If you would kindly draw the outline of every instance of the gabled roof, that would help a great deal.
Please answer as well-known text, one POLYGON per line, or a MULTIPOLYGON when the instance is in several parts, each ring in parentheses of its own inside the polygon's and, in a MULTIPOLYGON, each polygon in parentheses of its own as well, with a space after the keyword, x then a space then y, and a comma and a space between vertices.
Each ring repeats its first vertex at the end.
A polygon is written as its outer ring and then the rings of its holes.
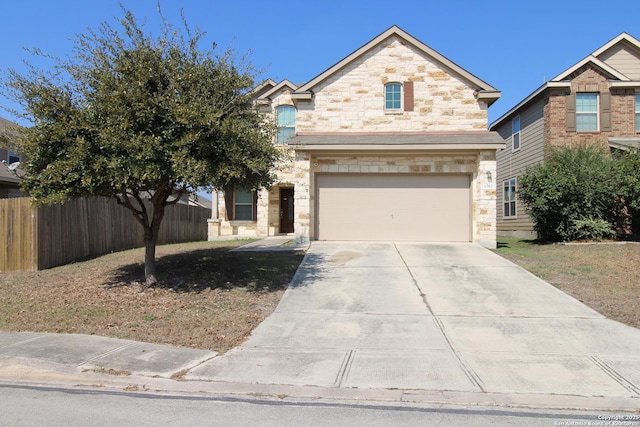
POLYGON ((298 88, 294 94, 294 98, 303 99, 310 99, 313 88, 347 66, 354 61, 392 36, 396 36, 412 46, 428 57, 443 68, 446 69, 473 87, 478 91, 480 99, 486 99, 490 105, 500 97, 500 91, 490 85, 464 69, 447 58, 396 26, 393 26, 331 67, 298 88))
POLYGON ((610 77, 612 87, 619 87, 640 88, 640 81, 631 79, 602 60, 601 58, 605 53, 619 44, 623 43, 629 46, 640 54, 640 41, 627 33, 625 31, 577 63, 565 70, 549 81, 545 83, 509 110, 499 118, 489 125, 489 129, 493 130, 505 120, 514 115, 548 89, 552 88, 565 87, 569 88, 571 84, 570 76, 586 65, 590 65, 599 69, 610 77))
POLYGON ((592 53, 593 56, 598 57, 613 47, 617 45, 622 42, 626 42, 640 51, 640 41, 627 33, 625 31, 598 49, 592 53))
POLYGON ((552 81, 561 81, 566 79, 585 65, 590 64, 598 68, 607 74, 614 79, 625 81, 632 81, 623 74, 613 68, 593 55, 590 55, 585 58, 576 64, 566 70, 551 80, 552 81))
POLYGON ((268 79, 263 82, 257 86, 251 91, 254 97, 259 97, 264 93, 272 88, 276 85, 275 81, 271 79, 268 79))
POLYGON ((263 92, 257 99, 259 100, 268 99, 272 95, 285 87, 290 88, 292 92, 296 90, 298 86, 286 79, 275 85, 269 89, 263 92))

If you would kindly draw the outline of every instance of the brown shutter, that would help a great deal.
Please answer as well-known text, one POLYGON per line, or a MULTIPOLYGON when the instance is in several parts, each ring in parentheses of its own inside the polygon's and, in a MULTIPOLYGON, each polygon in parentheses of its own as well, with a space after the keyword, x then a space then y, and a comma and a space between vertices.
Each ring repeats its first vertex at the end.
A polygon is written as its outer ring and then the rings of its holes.
POLYGON ((576 98, 575 94, 570 94, 565 96, 566 104, 566 132, 576 132, 576 98))
POLYGON ((414 82, 410 81, 406 81, 403 85, 404 93, 404 111, 414 111, 414 82))
POLYGON ((600 98, 600 107, 601 111, 600 120, 600 127, 602 132, 612 132, 611 109, 611 92, 602 92, 600 98))
POLYGON ((226 219, 230 221, 235 219, 234 216, 234 193, 233 189, 227 189, 224 191, 225 203, 226 214, 227 218, 226 219))

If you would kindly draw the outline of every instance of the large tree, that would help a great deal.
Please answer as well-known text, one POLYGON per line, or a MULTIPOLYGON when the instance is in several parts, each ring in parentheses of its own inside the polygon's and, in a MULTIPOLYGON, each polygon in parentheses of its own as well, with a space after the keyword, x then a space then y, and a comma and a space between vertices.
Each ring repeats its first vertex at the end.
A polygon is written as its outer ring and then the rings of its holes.
POLYGON ((231 51, 218 54, 215 46, 205 50, 200 49, 204 33, 190 30, 183 17, 181 30, 177 30, 163 16, 160 34, 154 37, 137 21, 132 13, 123 8, 123 17, 116 20, 116 28, 105 22, 97 29, 75 37, 73 55, 63 59, 50 57, 37 50, 31 51, 36 56, 52 59, 54 65, 46 71, 32 66, 24 73, 7 69, 2 84, 4 94, 19 102, 24 110, 16 113, 33 124, 25 130, 20 149, 27 159, 23 189, 39 203, 58 203, 71 198, 95 195, 116 198, 119 204, 131 210, 144 229, 146 282, 151 284, 156 282, 155 250, 159 229, 166 207, 177 201, 180 196, 205 188, 232 188, 255 189, 269 185, 273 180, 272 167, 279 157, 271 142, 272 129, 252 105, 251 99, 255 70, 231 51), (151 210, 146 207, 144 198, 150 198, 151 210))

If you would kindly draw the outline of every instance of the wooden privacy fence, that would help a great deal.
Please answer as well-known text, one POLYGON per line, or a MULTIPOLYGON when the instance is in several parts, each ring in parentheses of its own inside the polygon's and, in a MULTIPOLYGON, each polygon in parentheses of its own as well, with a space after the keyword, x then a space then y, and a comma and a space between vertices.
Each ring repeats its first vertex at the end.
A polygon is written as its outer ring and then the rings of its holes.
MULTIPOLYGON (((0 272, 13 271, 30 271, 44 269, 68 263, 79 258, 139 247, 143 246, 143 230, 130 211, 118 205, 114 199, 96 197, 75 199, 60 205, 44 206, 32 206, 31 198, 0 199, 0 244, 0 272)), ((158 244, 207 240, 207 220, 210 216, 210 209, 180 204, 166 207, 165 215, 160 228, 158 244)))

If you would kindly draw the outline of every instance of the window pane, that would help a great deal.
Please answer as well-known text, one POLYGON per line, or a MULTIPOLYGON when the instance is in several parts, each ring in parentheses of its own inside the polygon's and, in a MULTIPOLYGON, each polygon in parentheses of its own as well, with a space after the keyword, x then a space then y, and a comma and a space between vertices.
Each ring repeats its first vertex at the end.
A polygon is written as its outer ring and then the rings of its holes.
POLYGON ((295 128, 284 127, 283 128, 279 128, 277 132, 277 143, 282 144, 286 143, 295 133, 295 128))
POLYGON ((580 93, 576 95, 576 112, 597 112, 597 94, 593 93, 580 93))
POLYGON ((237 190, 236 192, 236 196, 235 203, 247 203, 252 204, 253 202, 253 196, 252 192, 244 190, 237 190))
POLYGON ((636 123, 635 127, 636 131, 640 131, 640 95, 636 93, 635 104, 635 111, 636 123))
POLYGON ((253 220, 252 215, 253 211, 253 207, 250 205, 236 205, 235 215, 235 219, 238 220, 249 220, 247 221, 253 220))
POLYGON ((511 216, 515 216, 516 214, 516 203, 517 202, 514 201, 510 202, 510 214, 511 216))
POLYGON ((513 119, 512 126, 512 133, 518 133, 520 130, 520 119, 521 118, 517 117, 513 119))
POLYGON ((278 128, 276 142, 280 144, 283 144, 295 134, 295 108, 292 106, 280 106, 276 108, 277 120, 276 118, 278 128))
POLYGON ((396 83, 392 83, 385 86, 385 109, 401 109, 401 85, 396 83))
POLYGON ((597 122, 597 114, 576 114, 576 129, 579 131, 598 131, 597 122))
POLYGON ((280 128, 280 126, 295 127, 295 108, 292 106, 281 106, 277 108, 277 124, 280 128))
POLYGON ((519 149, 520 145, 520 134, 518 133, 513 135, 513 150, 515 150, 519 149))
POLYGON ((11 151, 9 151, 8 154, 8 162, 9 164, 17 162, 21 161, 19 155, 11 151))

